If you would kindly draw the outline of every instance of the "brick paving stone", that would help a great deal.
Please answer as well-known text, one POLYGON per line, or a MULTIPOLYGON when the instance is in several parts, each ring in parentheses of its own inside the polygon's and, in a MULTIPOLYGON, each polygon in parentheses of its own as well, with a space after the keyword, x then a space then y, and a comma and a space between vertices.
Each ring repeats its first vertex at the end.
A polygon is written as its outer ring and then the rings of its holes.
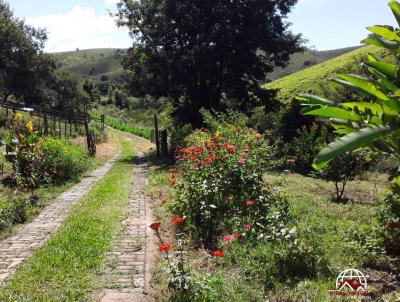
POLYGON ((116 161, 119 155, 118 154, 101 167, 94 171, 79 183, 63 193, 53 202, 46 206, 34 220, 34 221, 23 226, 12 236, 4 240, 0 241, 0 286, 15 272, 19 264, 31 256, 33 252, 42 246, 59 228, 63 223, 68 214, 72 208, 93 186, 93 185, 107 173, 116 161))
POLYGON ((127 205, 124 217, 113 241, 112 251, 107 255, 101 277, 101 287, 100 292, 97 296, 101 302, 126 301, 136 302, 147 301, 151 301, 151 297, 146 296, 146 279, 145 275, 146 265, 146 234, 147 230, 146 223, 146 208, 145 204, 146 198, 144 191, 145 183, 145 174, 148 168, 143 159, 144 155, 138 152, 134 168, 134 180, 130 199, 127 205))

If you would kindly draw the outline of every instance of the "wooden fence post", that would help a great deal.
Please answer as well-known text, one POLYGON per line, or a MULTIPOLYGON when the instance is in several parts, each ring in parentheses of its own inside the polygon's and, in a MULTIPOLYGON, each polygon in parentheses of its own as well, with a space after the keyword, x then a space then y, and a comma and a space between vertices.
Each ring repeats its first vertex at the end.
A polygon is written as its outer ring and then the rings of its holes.
POLYGON ((101 130, 104 131, 105 125, 105 116, 103 113, 101 116, 101 130))
POLYGON ((56 123, 56 118, 57 117, 53 116, 52 121, 52 131, 53 133, 51 134, 55 135, 56 131, 56 126, 57 128, 56 123))
POLYGON ((157 158, 160 158, 160 145, 159 136, 158 123, 158 119, 156 114, 154 114, 154 124, 155 130, 154 128, 155 141, 157 154, 157 158))
POLYGON ((59 132, 58 130, 59 134, 58 132, 59 139, 61 139, 61 118, 59 118, 58 121, 58 126, 59 132))
POLYGON ((161 152, 163 157, 167 157, 168 155, 168 147, 167 136, 168 138, 167 130, 162 130, 161 133, 160 137, 161 141, 161 152))
POLYGON ((47 135, 48 135, 49 129, 48 130, 49 126, 48 123, 48 119, 47 115, 44 115, 43 119, 44 123, 44 134, 47 135))

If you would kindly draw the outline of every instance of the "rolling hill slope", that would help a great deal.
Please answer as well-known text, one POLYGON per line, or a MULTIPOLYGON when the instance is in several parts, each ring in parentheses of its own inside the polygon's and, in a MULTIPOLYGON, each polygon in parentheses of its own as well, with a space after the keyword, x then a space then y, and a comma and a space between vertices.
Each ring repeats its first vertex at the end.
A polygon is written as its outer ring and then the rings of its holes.
POLYGON ((99 78, 103 75, 106 75, 111 78, 115 79, 124 73, 123 69, 121 65, 119 56, 123 54, 126 50, 106 48, 104 49, 91 49, 57 53, 53 53, 56 59, 59 68, 71 71, 72 72, 83 77, 90 77, 99 78))
MULTIPOLYGON (((82 77, 90 77, 99 78, 103 75, 107 75, 112 79, 118 79, 124 72, 120 62, 120 56, 124 54, 125 49, 119 49, 105 48, 103 49, 92 49, 71 51, 67 52, 53 53, 58 63, 59 68, 68 70, 82 77)), ((291 56, 290 63, 284 68, 278 68, 273 72, 267 75, 267 78, 272 79, 277 79, 325 61, 351 51, 359 47, 348 47, 350 48, 345 48, 326 51, 314 51, 310 50, 302 53, 298 53, 291 56)))
POLYGON ((368 53, 372 53, 377 57, 389 59, 387 53, 380 48, 372 46, 367 46, 352 51, 335 58, 334 58, 292 74, 278 79, 264 85, 263 88, 268 89, 279 89, 277 96, 278 100, 285 103, 291 100, 293 96, 299 93, 309 93, 322 95, 326 95, 330 88, 333 84, 328 81, 338 73, 355 72, 360 72, 360 63, 368 53))
POLYGON ((271 73, 267 75, 268 78, 274 80, 291 74, 321 63, 327 60, 331 59, 360 48, 360 46, 356 46, 354 47, 350 47, 338 49, 323 51, 306 50, 305 52, 298 53, 291 55, 289 64, 284 68, 277 68, 271 73))

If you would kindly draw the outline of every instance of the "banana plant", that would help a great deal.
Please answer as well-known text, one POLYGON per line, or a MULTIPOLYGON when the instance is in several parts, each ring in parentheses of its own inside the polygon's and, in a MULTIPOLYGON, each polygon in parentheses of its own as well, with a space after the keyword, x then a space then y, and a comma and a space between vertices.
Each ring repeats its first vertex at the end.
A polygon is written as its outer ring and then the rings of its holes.
MULTIPOLYGON (((349 151, 363 147, 374 148, 380 151, 394 155, 400 158, 400 69, 398 65, 382 61, 370 53, 363 65, 368 73, 368 77, 351 74, 339 74, 333 81, 351 90, 359 96, 360 101, 354 102, 339 102, 308 94, 300 94, 295 97, 304 104, 303 114, 317 116, 329 120, 335 131, 342 136, 326 146, 314 159, 313 168, 322 169, 334 158, 349 151)), ((398 59, 400 58, 400 29, 385 25, 366 27, 370 32, 369 36, 361 42, 364 44, 373 45, 386 49, 398 59)), ((388 3, 400 27, 400 3, 394 0, 388 3)))

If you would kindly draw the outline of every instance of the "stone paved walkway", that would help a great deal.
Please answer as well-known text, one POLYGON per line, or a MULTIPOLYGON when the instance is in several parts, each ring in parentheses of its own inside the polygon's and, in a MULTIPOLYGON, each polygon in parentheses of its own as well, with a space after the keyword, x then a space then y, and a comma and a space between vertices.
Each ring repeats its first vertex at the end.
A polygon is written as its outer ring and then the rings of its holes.
POLYGON ((33 222, 27 224, 19 229, 16 234, 0 242, 0 286, 15 272, 18 265, 32 255, 34 251, 43 245, 58 229, 63 223, 65 219, 68 215, 72 207, 80 200, 82 196, 88 192, 97 181, 105 175, 117 160, 118 155, 96 170, 86 177, 79 183, 67 191, 63 193, 53 202, 45 207, 33 222))
POLYGON ((144 163, 142 152, 137 154, 134 170, 134 177, 132 191, 126 211, 120 227, 113 241, 113 247, 111 253, 107 255, 103 271, 101 277, 101 287, 102 289, 98 295, 98 299, 102 302, 127 301, 133 302, 152 301, 146 291, 146 284, 148 277, 146 264, 147 262, 147 251, 148 245, 146 241, 148 234, 147 228, 149 212, 145 204, 146 198, 144 190, 146 180, 145 175, 148 166, 144 163))

